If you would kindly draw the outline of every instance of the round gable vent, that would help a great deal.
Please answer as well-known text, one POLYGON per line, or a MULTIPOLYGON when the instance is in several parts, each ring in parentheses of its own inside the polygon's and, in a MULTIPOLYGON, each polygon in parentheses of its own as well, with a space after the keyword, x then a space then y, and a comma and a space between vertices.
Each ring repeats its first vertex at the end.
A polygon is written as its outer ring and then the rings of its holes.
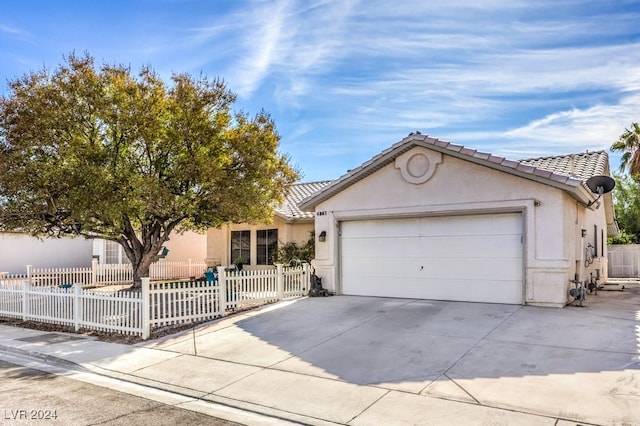
POLYGON ((429 161, 428 157, 421 153, 416 153, 415 155, 411 156, 407 162, 407 171, 411 176, 415 178, 419 178, 423 176, 428 172, 429 168, 429 161))
POLYGON ((414 184, 421 184, 427 182, 434 174, 438 164, 442 163, 442 154, 427 149, 422 147, 417 147, 397 157, 395 161, 395 167, 399 169, 402 176, 407 182, 414 184))

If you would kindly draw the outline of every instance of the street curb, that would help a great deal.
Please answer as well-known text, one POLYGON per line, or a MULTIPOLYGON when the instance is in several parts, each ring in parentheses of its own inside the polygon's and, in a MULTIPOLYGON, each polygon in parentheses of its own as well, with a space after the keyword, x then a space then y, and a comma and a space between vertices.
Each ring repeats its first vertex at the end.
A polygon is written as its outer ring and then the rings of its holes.
MULTIPOLYGON (((287 423, 305 425, 335 426, 339 424, 325 420, 284 411, 272 408, 214 395, 208 393, 181 387, 112 370, 106 369, 89 364, 82 364, 67 360, 63 358, 38 352, 0 344, 0 351, 33 358, 40 360, 48 364, 57 364, 81 372, 94 374, 147 388, 193 399, 196 401, 187 405, 214 404, 264 417, 283 424, 287 423)), ((178 405, 185 409, 206 414, 212 410, 201 410, 191 409, 184 405, 178 405)), ((239 421, 236 419, 226 419, 232 421, 239 421)))
POLYGON ((67 360, 63 358, 35 351, 18 348, 11 346, 0 344, 0 351, 26 356, 42 360, 46 363, 50 363, 61 364, 66 366, 71 367, 85 371, 90 371, 82 365, 72 361, 67 360))
POLYGON ((340 424, 319 418, 311 417, 296 413, 281 410, 252 403, 216 395, 170 384, 129 374, 106 369, 89 364, 90 365, 81 367, 95 374, 162 391, 182 396, 196 399, 202 403, 216 404, 227 407, 267 417, 282 422, 306 425, 335 426, 340 424))

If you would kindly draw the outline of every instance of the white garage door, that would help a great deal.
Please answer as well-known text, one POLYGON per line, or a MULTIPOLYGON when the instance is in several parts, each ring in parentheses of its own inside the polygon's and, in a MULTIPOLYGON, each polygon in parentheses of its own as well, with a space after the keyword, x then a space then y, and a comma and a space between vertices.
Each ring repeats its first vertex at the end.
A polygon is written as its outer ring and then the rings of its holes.
POLYGON ((341 289, 343 294, 464 301, 519 304, 523 301, 522 214, 504 214, 377 220, 348 221, 342 222, 341 235, 341 289))

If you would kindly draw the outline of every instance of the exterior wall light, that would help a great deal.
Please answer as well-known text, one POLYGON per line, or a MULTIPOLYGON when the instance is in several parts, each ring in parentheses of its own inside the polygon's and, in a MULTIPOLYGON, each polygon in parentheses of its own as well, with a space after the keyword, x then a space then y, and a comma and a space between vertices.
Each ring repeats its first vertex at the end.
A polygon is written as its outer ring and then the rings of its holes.
POLYGON ((326 231, 322 231, 319 235, 318 237, 318 241, 321 242, 325 242, 326 240, 326 231))

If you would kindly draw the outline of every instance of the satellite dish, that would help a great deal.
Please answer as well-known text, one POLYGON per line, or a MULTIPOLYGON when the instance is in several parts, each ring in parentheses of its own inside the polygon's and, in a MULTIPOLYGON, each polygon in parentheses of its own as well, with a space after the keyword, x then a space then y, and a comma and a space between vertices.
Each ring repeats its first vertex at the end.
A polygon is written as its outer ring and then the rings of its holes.
POLYGON ((601 175, 590 177, 586 182, 586 184, 593 193, 600 195, 611 192, 615 186, 615 180, 609 176, 601 175))
POLYGON ((586 184, 593 193, 598 195, 596 199, 588 203, 586 207, 590 207, 596 203, 600 198, 603 194, 611 192, 615 186, 615 180, 609 176, 602 175, 598 175, 590 178, 586 181, 586 184))

